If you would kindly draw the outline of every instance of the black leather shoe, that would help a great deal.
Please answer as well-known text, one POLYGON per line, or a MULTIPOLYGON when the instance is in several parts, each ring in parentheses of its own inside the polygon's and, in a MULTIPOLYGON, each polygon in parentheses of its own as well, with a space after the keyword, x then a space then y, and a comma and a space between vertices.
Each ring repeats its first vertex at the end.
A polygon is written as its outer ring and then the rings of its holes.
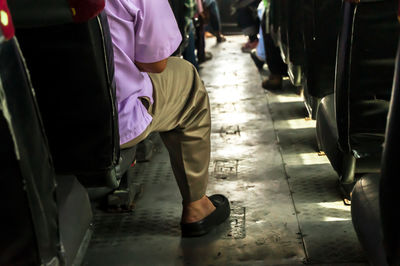
POLYGON ((198 64, 201 64, 207 61, 212 59, 213 57, 212 53, 207 51, 206 53, 205 51, 204 58, 199 58, 198 60, 198 64))
POLYGON ((272 81, 269 79, 267 79, 262 82, 262 86, 265 90, 274 91, 282 90, 282 80, 281 80, 277 82, 276 80, 272 81))
POLYGON ((218 194, 209 197, 210 200, 216 208, 212 213, 203 219, 199 221, 191 223, 181 223, 182 237, 195 237, 204 235, 210 232, 214 228, 223 222, 229 217, 230 213, 230 207, 229 200, 225 196, 218 194))

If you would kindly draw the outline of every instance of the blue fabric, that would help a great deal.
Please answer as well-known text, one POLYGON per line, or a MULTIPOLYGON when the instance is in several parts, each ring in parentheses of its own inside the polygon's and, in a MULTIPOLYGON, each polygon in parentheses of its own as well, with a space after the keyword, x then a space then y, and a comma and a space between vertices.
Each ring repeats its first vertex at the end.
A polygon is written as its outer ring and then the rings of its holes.
MULTIPOLYGON (((257 55, 258 57, 264 61, 266 61, 266 56, 265 51, 263 34, 262 29, 260 24, 259 35, 259 42, 256 49, 257 55)), ((259 19, 261 21, 264 14, 265 9, 264 4, 265 3, 261 2, 260 3, 257 10, 259 19)))
POLYGON ((211 32, 213 33, 220 32, 221 30, 221 24, 220 13, 218 5, 215 0, 207 0, 205 1, 204 2, 206 7, 209 8, 210 12, 210 22, 208 26, 207 24, 206 30, 211 32))
POLYGON ((208 7, 210 4, 214 2, 215 4, 215 0, 205 0, 203 1, 204 5, 208 7))
POLYGON ((188 45, 184 51, 183 52, 183 58, 191 63, 195 66, 198 71, 199 67, 195 53, 195 45, 194 28, 193 23, 191 23, 189 33, 188 45))

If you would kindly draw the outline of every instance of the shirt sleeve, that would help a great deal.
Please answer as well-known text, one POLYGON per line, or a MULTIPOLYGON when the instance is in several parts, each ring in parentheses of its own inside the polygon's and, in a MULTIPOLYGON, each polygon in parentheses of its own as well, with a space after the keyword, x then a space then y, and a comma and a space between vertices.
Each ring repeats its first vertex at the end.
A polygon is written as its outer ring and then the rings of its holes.
POLYGON ((182 37, 168 0, 136 0, 137 6, 140 8, 136 14, 135 23, 135 60, 144 63, 151 63, 160 61, 169 57, 179 46, 182 40, 182 37))

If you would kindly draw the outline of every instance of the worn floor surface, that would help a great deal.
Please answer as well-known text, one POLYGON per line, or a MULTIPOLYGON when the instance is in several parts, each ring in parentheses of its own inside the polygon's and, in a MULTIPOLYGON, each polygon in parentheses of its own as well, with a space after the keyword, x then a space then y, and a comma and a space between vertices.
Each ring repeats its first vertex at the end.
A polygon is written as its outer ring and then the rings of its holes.
POLYGON ((193 239, 181 239, 179 226, 181 199, 170 168, 167 152, 160 143, 156 142, 155 154, 151 162, 138 164, 135 169, 136 181, 144 184, 144 192, 134 212, 126 214, 109 214, 96 210, 94 225, 95 231, 84 264, 92 266, 109 265, 301 265, 305 263, 316 265, 363 265, 364 258, 352 227, 349 207, 344 206, 336 189, 337 178, 326 157, 317 155, 315 139, 315 122, 305 120, 306 113, 301 99, 289 85, 278 93, 267 93, 261 88, 260 75, 249 56, 240 51, 241 43, 245 42, 245 38, 240 36, 229 36, 228 41, 217 46, 213 40, 208 40, 207 47, 214 55, 212 60, 202 65, 201 75, 209 93, 212 109, 212 153, 208 194, 221 193, 227 195, 231 202, 232 214, 229 220, 209 235, 193 239))

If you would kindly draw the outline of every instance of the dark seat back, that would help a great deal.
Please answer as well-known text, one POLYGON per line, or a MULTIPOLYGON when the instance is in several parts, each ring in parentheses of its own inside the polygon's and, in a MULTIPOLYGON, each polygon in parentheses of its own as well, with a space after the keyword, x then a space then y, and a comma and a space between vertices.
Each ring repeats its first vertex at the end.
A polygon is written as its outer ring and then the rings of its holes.
POLYGON ((286 55, 288 67, 288 74, 291 81, 293 85, 297 86, 301 85, 304 68, 305 59, 303 33, 303 23, 304 19, 303 6, 303 0, 286 0, 284 1, 280 1, 286 11, 286 24, 287 22, 286 30, 287 42, 286 55))
POLYGON ((371 265, 400 265, 400 255, 398 251, 400 247, 400 232, 398 224, 400 216, 397 210, 399 181, 398 174, 400 170, 397 155, 400 145, 399 137, 400 131, 400 93, 399 89, 400 73, 400 42, 399 42, 395 67, 395 72, 390 107, 385 136, 385 141, 381 166, 381 175, 371 175, 363 176, 357 183, 353 191, 352 210, 352 220, 360 241, 366 252, 368 258, 371 265))
POLYGON ((399 177, 400 165, 397 158, 400 147, 400 69, 400 41, 398 51, 396 62, 396 67, 394 81, 387 126, 386 131, 386 136, 382 160, 382 164, 380 190, 380 211, 383 231, 384 244, 389 265, 400 265, 400 255, 398 251, 400 248, 400 230, 399 226, 400 215, 398 211, 399 193, 400 181, 399 177))
POLYGON ((393 78, 395 56, 397 43, 398 29, 396 9, 397 5, 395 0, 388 1, 362 1, 357 5, 343 2, 344 21, 339 40, 335 90, 336 102, 336 114, 338 129, 340 150, 348 153, 352 152, 357 157, 365 157, 375 154, 380 154, 383 141, 393 78))
POLYGON ((39 6, 34 0, 13 0, 10 6, 11 12, 22 20, 16 20, 16 26, 22 49, 32 76, 32 81, 35 89, 54 161, 57 173, 72 173, 82 177, 84 183, 89 186, 102 186, 117 187, 123 171, 118 164, 120 156, 118 124, 114 77, 113 50, 106 15, 100 12, 104 6, 104 1, 68 1, 69 6, 65 0, 52 1, 59 2, 57 12, 61 14, 59 19, 53 19, 46 25, 47 18, 37 19, 48 13, 46 1, 40 3, 40 13, 35 13, 38 8, 34 8, 28 18, 23 16, 25 10, 39 6), (64 16, 66 8, 70 14, 70 18, 64 16), (73 20, 84 21, 79 23, 73 23, 73 20), (71 2, 79 5, 74 7, 71 2))
POLYGON ((287 4, 287 0, 278 0, 277 6, 278 5, 279 6, 278 11, 279 11, 278 16, 277 22, 278 24, 278 43, 281 50, 281 54, 282 58, 285 63, 288 63, 289 58, 288 57, 288 34, 289 14, 287 6, 284 4, 287 4))
POLYGON ((270 19, 269 17, 270 23, 270 32, 272 39, 273 39, 276 46, 279 47, 280 38, 279 33, 280 29, 281 7, 279 3, 279 1, 273 0, 271 0, 269 4, 270 4, 270 19))
POLYGON ((303 34, 305 51, 304 61, 305 69, 304 71, 307 90, 310 95, 317 98, 321 98, 334 92, 335 72, 336 51, 337 45, 337 39, 339 28, 341 1, 333 0, 326 0, 322 1, 314 0, 303 1, 302 5, 303 19, 303 34))
POLYGON ((289 58, 290 62, 295 65, 304 65, 304 46, 303 33, 302 35, 304 25, 303 24, 304 19, 303 4, 303 0, 298 0, 292 1, 288 0, 290 1, 285 1, 286 7, 288 11, 288 25, 287 29, 289 52, 288 50, 289 58))
MULTIPOLYGON (((0 265, 54 265, 59 261, 58 256, 60 252, 60 244, 58 228, 57 208, 55 200, 56 183, 47 144, 30 82, 15 38, 6 41, 0 28, 0 148, 0 199, 2 203, 0 209, 2 216, 0 237, 0 265)), ((4 12, 5 1, 1 0, 0 7, 4 12)), ((11 36, 7 28, 9 38, 11 36)))
POLYGON ((280 48, 283 61, 287 64, 288 46, 288 38, 287 34, 288 20, 288 10, 285 5, 287 1, 285 0, 270 0, 270 32, 276 46, 280 48))
POLYGON ((300 86, 302 78, 302 67, 304 64, 304 48, 302 32, 303 24, 302 0, 272 0, 270 4, 270 11, 269 16, 270 26, 269 31, 275 43, 280 48, 282 60, 288 65, 288 74, 291 81, 295 86, 300 86))

